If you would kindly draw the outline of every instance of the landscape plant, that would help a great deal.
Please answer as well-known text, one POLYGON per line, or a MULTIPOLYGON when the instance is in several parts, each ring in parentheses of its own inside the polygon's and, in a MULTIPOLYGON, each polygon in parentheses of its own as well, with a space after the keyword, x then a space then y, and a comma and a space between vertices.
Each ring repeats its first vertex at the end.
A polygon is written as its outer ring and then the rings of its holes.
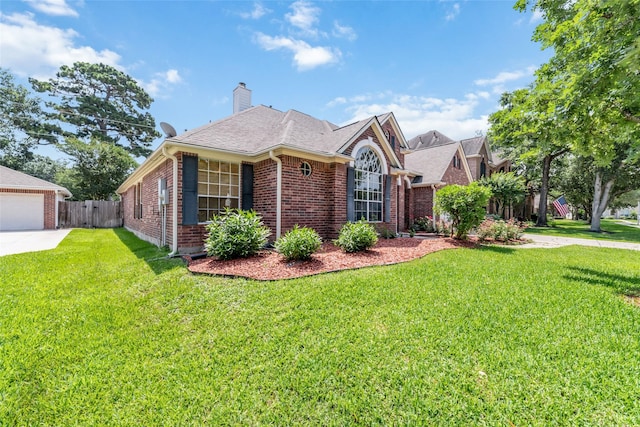
POLYGON ((221 213, 214 216, 206 227, 208 234, 205 240, 205 247, 206 251, 209 256, 214 256, 222 260, 248 257, 254 254, 266 245, 268 236, 271 234, 269 228, 263 225, 261 216, 252 210, 231 209, 227 208, 221 213))
POLYGON ((525 226, 514 219, 512 219, 505 221, 501 219, 497 220, 491 218, 487 218, 476 228, 476 235, 480 241, 492 240, 501 241, 515 241, 521 239, 525 228, 525 226))
POLYGON ((284 256, 286 260, 292 261, 297 260, 307 260, 322 246, 322 240, 318 234, 314 229, 306 227, 300 227, 296 224, 293 228, 275 242, 275 249, 284 256))
POLYGON ((473 182, 467 186, 455 185, 449 185, 439 190, 436 194, 436 211, 448 214, 452 222, 452 227, 455 233, 455 238, 460 239, 466 239, 469 231, 480 224, 484 218, 486 213, 486 206, 491 195, 491 191, 477 182, 473 182))
POLYGON ((349 253, 364 251, 372 247, 377 243, 378 239, 376 231, 374 227, 363 219, 356 222, 348 222, 343 225, 339 233, 338 239, 334 240, 334 244, 346 252, 349 253))

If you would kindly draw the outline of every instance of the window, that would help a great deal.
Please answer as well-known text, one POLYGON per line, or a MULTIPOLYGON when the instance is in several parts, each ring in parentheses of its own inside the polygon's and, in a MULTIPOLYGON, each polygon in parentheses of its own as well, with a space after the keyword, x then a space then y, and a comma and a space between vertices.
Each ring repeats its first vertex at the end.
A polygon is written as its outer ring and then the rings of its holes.
POLYGON ((227 207, 232 208, 239 208, 239 164, 230 163, 214 160, 198 159, 198 222, 205 222, 209 220, 216 214, 222 211, 227 207))
POLYGON ((483 159, 480 165, 480 176, 481 178, 486 176, 486 165, 484 159, 483 159))
POLYGON ((370 147, 363 147, 358 152, 355 163, 354 174, 354 200, 355 206, 354 208, 356 220, 364 219, 371 222, 378 222, 382 221, 383 188, 382 183, 382 165, 376 153, 370 147))
POLYGON ((310 176, 312 172, 312 168, 310 164, 307 162, 302 162, 300 169, 303 176, 308 177, 310 176))

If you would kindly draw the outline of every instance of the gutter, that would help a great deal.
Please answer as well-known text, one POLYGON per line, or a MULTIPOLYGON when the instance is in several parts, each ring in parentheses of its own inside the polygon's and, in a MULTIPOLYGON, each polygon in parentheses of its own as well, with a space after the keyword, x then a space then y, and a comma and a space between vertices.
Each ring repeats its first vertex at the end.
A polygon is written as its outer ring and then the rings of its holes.
POLYGON ((282 194, 282 160, 275 156, 275 155, 272 149, 269 153, 269 157, 276 162, 277 166, 277 178, 276 201, 276 239, 280 238, 281 232, 281 216, 282 194))
POLYGON ((166 146, 162 146, 162 154, 167 158, 171 159, 173 164, 173 176, 172 213, 172 234, 173 248, 172 252, 167 255, 172 258, 178 254, 178 186, 178 159, 174 155, 167 153, 166 146))

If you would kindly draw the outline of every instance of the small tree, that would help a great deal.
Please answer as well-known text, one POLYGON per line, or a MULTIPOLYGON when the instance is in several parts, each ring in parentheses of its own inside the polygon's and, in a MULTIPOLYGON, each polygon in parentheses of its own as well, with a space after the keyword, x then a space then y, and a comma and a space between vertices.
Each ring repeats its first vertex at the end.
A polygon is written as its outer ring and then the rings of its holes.
POLYGON ((501 215, 504 220, 507 207, 520 202, 524 199, 526 192, 523 178, 511 172, 506 173, 494 173, 489 177, 485 177, 480 181, 481 185, 489 188, 492 193, 492 197, 496 202, 496 213, 501 215))
POLYGON ((447 186, 438 191, 436 195, 436 211, 439 213, 447 213, 451 218, 453 227, 455 231, 455 238, 460 239, 466 239, 469 231, 480 224, 484 218, 486 213, 486 206, 488 201, 491 196, 491 190, 483 186, 476 182, 473 182, 467 186, 453 185, 447 186))

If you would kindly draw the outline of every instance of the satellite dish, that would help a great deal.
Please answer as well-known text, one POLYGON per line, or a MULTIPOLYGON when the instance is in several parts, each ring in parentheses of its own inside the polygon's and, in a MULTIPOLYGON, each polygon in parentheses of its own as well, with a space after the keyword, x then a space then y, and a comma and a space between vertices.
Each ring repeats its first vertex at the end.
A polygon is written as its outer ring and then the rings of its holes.
POLYGON ((171 125, 165 122, 160 122, 160 126, 164 132, 167 138, 176 137, 177 133, 174 127, 171 125))

